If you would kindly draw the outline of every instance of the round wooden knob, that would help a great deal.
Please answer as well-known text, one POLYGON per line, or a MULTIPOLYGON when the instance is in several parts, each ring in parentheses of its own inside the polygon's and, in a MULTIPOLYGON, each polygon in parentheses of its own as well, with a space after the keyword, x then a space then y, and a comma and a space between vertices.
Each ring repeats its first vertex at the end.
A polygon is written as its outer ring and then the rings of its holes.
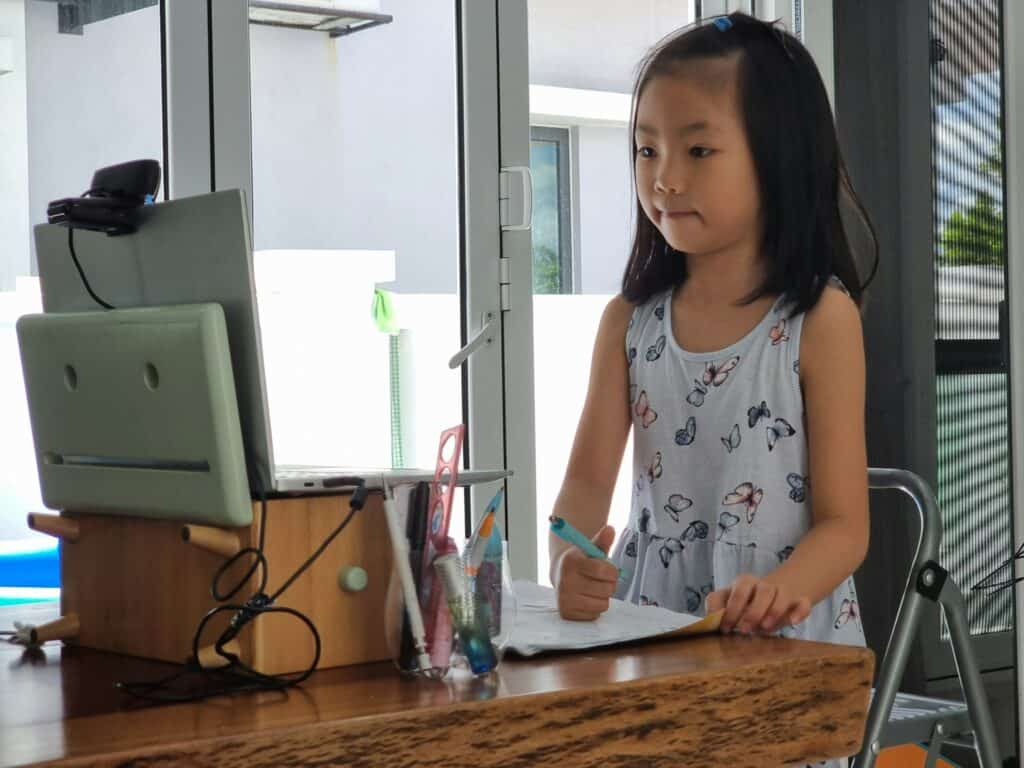
POLYGON ((355 593, 365 590, 368 584, 368 575, 364 569, 358 566, 345 566, 339 571, 338 580, 338 584, 343 591, 355 593))

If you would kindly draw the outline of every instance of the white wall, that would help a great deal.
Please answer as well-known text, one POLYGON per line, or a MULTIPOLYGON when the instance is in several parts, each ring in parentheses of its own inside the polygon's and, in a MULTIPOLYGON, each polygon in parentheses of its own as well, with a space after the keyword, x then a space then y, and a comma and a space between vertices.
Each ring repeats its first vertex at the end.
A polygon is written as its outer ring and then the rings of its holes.
POLYGON ((632 203, 634 195, 626 127, 580 126, 579 131, 579 233, 581 280, 582 292, 586 294, 617 294, 632 241, 632 203))
POLYGON ((29 273, 28 228, 28 171, 24 0, 0 0, 0 39, 6 39, 12 53, 13 71, 0 75, 0 173, 0 291, 13 291, 16 276, 29 273))
POLYGON ((645 52, 667 32, 691 23, 691 2, 683 0, 529 0, 528 19, 530 82, 536 84, 627 93, 631 91, 636 66, 645 52))
POLYGON ((162 160, 162 113, 159 11, 156 5, 85 26, 83 35, 58 34, 57 3, 26 0, 28 123, 29 219, 32 224, 45 221, 47 203, 54 199, 82 194, 88 187, 95 170, 107 165, 144 158, 162 160))
MULTIPOLYGON (((252 45, 255 244, 258 249, 301 248, 395 250, 397 263, 396 292, 455 292, 458 237, 457 123, 454 18, 449 0, 389 0, 379 9, 394 16, 393 23, 335 40, 308 32, 258 26, 250 27, 252 45)), ((611 0, 598 6, 578 0, 542 0, 529 4, 531 83, 630 92, 635 62, 665 33, 689 22, 689 4, 666 0, 611 0), (615 41, 597 46, 595 40, 615 41)), ((579 236, 582 291, 586 293, 616 293, 630 244, 632 186, 625 127, 581 125, 579 133, 579 236)))
POLYGON ((457 132, 454 9, 450 0, 392 0, 381 3, 380 11, 394 16, 394 22, 333 40, 321 33, 251 26, 252 64, 255 240, 257 248, 328 248, 392 250, 396 252, 397 291, 455 293, 457 286, 458 224, 457 132))

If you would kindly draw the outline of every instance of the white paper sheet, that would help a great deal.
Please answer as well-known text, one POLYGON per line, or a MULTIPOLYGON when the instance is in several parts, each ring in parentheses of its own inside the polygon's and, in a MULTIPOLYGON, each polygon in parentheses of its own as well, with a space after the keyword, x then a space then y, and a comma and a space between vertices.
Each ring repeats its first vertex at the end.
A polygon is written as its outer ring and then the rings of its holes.
POLYGON ((512 584, 517 600, 515 624, 508 647, 526 657, 545 651, 564 649, 584 649, 643 639, 677 631, 701 622, 702 617, 679 613, 653 606, 641 606, 615 599, 611 599, 609 610, 593 621, 572 621, 561 619, 554 590, 525 580, 517 580, 512 584))

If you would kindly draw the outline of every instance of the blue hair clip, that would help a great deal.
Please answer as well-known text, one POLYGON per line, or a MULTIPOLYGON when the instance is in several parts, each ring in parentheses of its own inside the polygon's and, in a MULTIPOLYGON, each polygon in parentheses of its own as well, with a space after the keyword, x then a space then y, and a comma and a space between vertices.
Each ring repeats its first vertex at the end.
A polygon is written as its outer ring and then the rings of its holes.
POLYGON ((719 17, 714 20, 713 23, 719 31, 724 32, 731 28, 733 26, 733 22, 729 18, 725 17, 719 17))

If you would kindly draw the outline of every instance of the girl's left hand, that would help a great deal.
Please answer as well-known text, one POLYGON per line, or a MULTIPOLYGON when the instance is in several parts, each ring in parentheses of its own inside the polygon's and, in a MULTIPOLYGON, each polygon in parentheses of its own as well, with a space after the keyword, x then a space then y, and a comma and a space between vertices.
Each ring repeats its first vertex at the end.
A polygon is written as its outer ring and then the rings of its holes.
POLYGON ((772 635, 785 626, 798 624, 806 619, 811 610, 810 598, 800 595, 784 585, 751 575, 745 574, 738 577, 731 586, 710 593, 706 600, 706 612, 710 613, 725 608, 720 628, 723 633, 736 630, 742 633, 772 635))

